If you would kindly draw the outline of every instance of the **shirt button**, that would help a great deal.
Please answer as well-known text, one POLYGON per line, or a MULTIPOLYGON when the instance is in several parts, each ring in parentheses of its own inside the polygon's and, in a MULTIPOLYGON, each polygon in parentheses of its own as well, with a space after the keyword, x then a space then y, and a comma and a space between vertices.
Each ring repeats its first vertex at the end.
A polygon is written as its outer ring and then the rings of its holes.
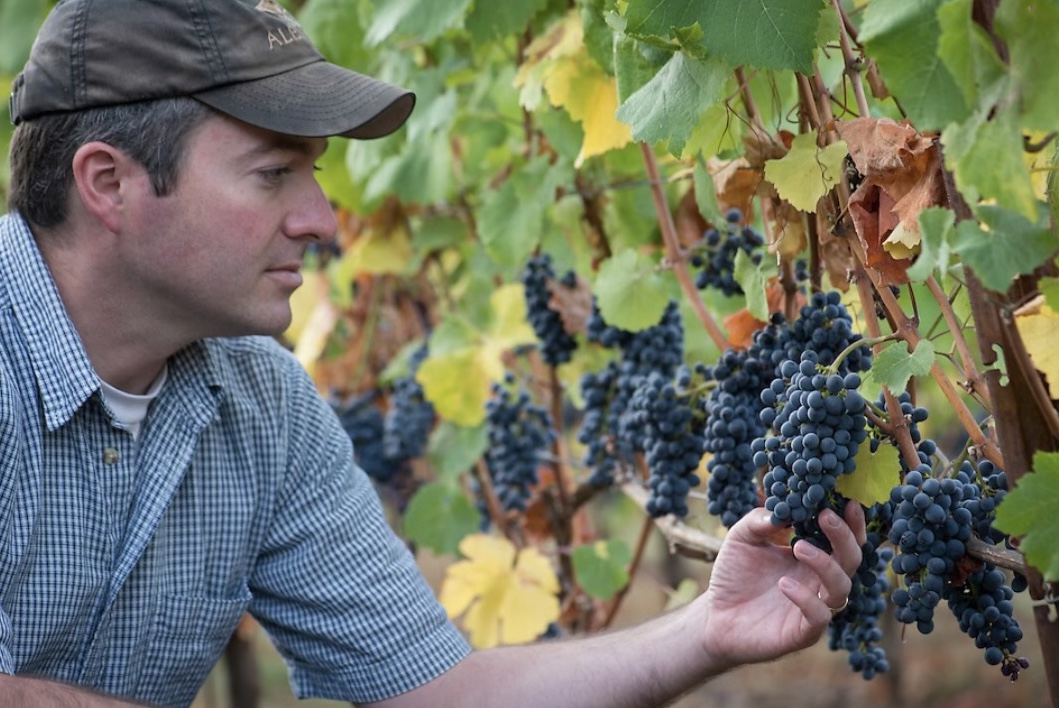
POLYGON ((117 449, 109 447, 104 449, 103 454, 103 462, 107 465, 115 465, 119 460, 119 453, 117 449))

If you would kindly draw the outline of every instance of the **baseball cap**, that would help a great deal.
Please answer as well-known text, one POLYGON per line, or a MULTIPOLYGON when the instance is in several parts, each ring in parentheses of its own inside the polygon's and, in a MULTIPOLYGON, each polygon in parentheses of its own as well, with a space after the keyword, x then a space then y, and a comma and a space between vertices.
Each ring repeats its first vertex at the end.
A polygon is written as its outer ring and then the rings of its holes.
POLYGON ((340 136, 367 139, 388 135, 403 125, 414 107, 415 97, 410 91, 327 62, 289 12, 274 0, 60 0, 42 26, 23 72, 15 80, 10 101, 11 119, 16 124, 45 114, 187 95, 243 122, 280 133, 305 137, 340 136))

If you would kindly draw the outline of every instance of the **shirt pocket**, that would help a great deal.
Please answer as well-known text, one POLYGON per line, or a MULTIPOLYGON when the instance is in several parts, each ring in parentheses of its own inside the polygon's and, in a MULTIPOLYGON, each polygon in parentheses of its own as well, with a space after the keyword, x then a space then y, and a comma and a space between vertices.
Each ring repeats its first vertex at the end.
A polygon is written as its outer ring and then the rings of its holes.
POLYGON ((218 660, 249 604, 251 597, 249 590, 244 587, 237 596, 229 598, 215 598, 181 595, 166 595, 162 600, 153 622, 137 698, 153 704, 169 706, 187 706, 192 702, 211 670, 218 660))

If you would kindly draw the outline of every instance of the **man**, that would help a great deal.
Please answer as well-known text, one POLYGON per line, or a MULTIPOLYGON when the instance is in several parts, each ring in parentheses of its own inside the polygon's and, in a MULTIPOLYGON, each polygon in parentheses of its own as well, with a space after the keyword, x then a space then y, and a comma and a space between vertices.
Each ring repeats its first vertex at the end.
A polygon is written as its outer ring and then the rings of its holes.
POLYGON ((687 607, 630 630, 575 641, 471 653, 387 525, 366 476, 354 468, 349 440, 305 373, 271 337, 287 328, 302 255, 309 244, 331 240, 337 225, 313 172, 329 136, 376 138, 398 129, 413 108, 412 94, 324 62, 289 14, 268 0, 65 0, 51 14, 13 91, 11 214, 0 220, 0 708, 189 704, 245 611, 253 613, 285 656, 296 693, 382 706, 655 706, 734 666, 771 659, 815 642, 847 595, 863 537, 863 517, 854 503, 845 521, 828 512, 820 520, 836 551, 830 556, 805 543, 774 545, 767 513, 759 510, 731 530, 706 592, 687 607))

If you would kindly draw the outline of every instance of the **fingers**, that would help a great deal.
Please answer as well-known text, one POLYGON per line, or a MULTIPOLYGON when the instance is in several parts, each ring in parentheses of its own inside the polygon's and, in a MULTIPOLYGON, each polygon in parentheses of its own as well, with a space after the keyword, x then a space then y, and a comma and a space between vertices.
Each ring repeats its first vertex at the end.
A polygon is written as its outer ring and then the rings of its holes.
POLYGON ((789 534, 789 529, 771 524, 771 513, 760 507, 747 513, 729 532, 728 540, 736 540, 756 545, 765 545, 769 543, 775 543, 786 545, 789 534))
MULTIPOLYGON (((812 589, 790 577, 782 577, 778 584, 781 591, 801 612, 808 625, 819 632, 830 623, 832 613, 825 601, 820 598, 812 589)), ((809 642, 816 638, 810 637, 809 642)))
POLYGON ((866 540, 863 512, 859 503, 852 502, 847 505, 846 522, 833 511, 826 509, 820 513, 818 520, 821 528, 832 545, 834 558, 847 576, 851 576, 857 569, 861 562, 862 554, 861 547, 866 540))
MULTIPOLYGON (((794 555, 801 562, 812 569, 820 580, 820 589, 818 593, 818 599, 826 605, 829 611, 841 609, 848 597, 851 587, 851 581, 850 576, 836 558, 819 549, 805 541, 798 541, 794 547, 794 555)), ((852 534, 849 535, 852 543, 852 534)))

